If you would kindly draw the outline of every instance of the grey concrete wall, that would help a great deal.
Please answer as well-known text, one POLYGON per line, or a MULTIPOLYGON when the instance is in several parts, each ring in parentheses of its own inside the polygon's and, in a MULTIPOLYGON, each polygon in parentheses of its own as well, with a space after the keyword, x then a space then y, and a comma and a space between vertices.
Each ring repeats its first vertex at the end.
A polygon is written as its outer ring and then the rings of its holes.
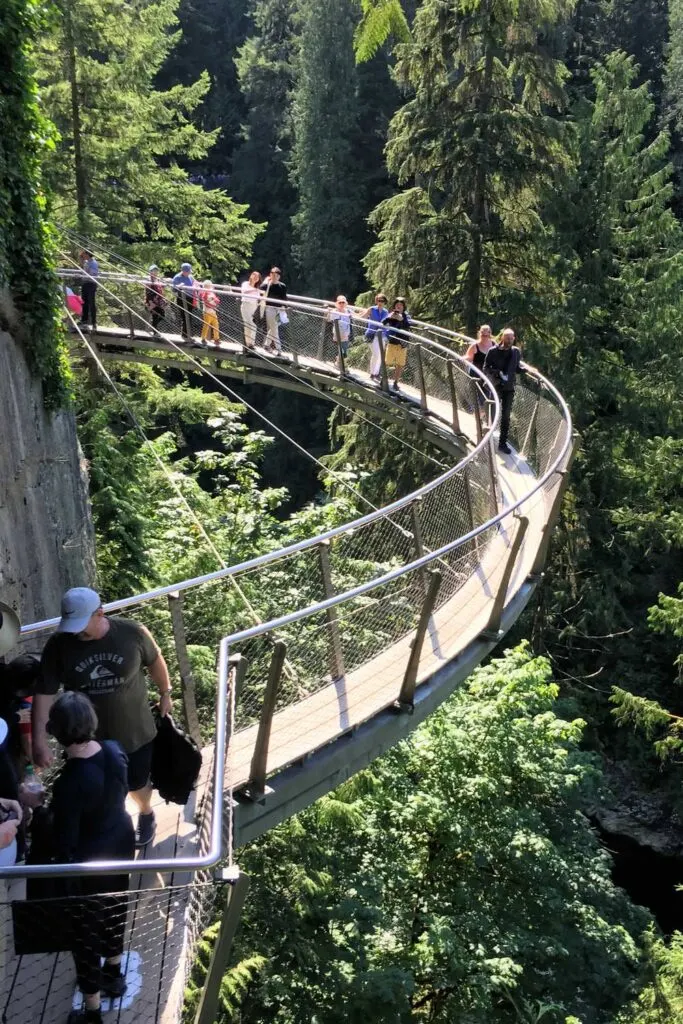
POLYGON ((89 510, 86 469, 77 439, 74 415, 68 410, 48 414, 43 407, 41 385, 30 374, 22 348, 9 334, 0 331, 0 599, 14 607, 24 624, 58 614, 60 595, 68 586, 92 583, 95 575, 94 538, 89 510))

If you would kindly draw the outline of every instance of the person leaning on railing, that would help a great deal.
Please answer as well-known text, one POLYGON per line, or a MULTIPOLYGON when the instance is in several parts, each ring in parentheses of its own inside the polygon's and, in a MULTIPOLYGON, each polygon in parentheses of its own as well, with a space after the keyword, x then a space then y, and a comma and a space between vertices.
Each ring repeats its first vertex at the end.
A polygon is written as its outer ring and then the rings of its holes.
POLYGON ((394 368, 394 377, 392 389, 398 392, 400 379, 407 362, 408 333, 412 324, 406 308, 406 300, 402 297, 397 297, 393 303, 391 311, 383 323, 386 334, 387 342, 385 352, 385 361, 387 369, 394 368))
MULTIPOLYGON (((134 857, 135 835, 132 821, 124 806, 128 788, 126 755, 115 741, 96 741, 98 719, 91 702, 83 693, 67 692, 60 696, 50 708, 47 730, 65 750, 66 760, 54 784, 50 806, 52 853, 55 862, 76 864, 94 860, 130 860, 134 857)), ((101 1024, 101 992, 118 998, 124 994, 126 986, 121 967, 128 899, 124 894, 130 884, 127 874, 99 876, 81 875, 72 880, 72 898, 66 911, 78 984, 84 998, 84 1008, 70 1012, 67 1024, 101 1024)))
POLYGON ((61 606, 62 616, 55 634, 48 639, 41 660, 42 677, 36 687, 33 703, 33 758, 37 767, 47 767, 53 759, 47 741, 46 726, 51 706, 60 687, 85 693, 93 702, 99 721, 98 739, 117 740, 128 756, 128 781, 132 798, 139 808, 136 842, 139 847, 148 845, 154 837, 156 825, 151 803, 152 789, 150 781, 153 743, 156 733, 156 724, 149 705, 145 669, 159 691, 161 717, 171 712, 171 685, 165 660, 152 636, 145 627, 131 620, 105 615, 98 593, 89 588, 73 588, 65 593, 61 606))

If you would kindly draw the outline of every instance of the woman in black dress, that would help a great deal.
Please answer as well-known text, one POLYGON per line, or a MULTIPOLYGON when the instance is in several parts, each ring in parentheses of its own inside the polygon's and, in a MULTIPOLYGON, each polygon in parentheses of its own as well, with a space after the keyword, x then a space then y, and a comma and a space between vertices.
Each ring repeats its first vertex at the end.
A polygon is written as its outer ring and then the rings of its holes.
MULTIPOLYGON (((136 850, 132 820, 124 807, 128 788, 126 755, 115 741, 96 741, 97 717, 89 698, 79 692, 66 692, 52 705, 47 729, 65 749, 66 761, 54 785, 52 807, 56 859, 61 862, 81 862, 94 860, 132 859, 136 850)), ((121 997, 126 987, 121 971, 127 904, 128 875, 82 876, 75 880, 74 931, 72 949, 79 986, 84 997, 84 1008, 69 1014, 68 1024, 101 1024, 100 992, 121 997)))

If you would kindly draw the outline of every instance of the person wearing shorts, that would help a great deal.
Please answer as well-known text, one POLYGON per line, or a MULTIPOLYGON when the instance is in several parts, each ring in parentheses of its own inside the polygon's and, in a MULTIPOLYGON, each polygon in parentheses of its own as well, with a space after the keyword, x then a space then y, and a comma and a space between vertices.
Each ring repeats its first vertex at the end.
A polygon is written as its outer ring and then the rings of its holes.
POLYGON ((161 716, 167 715, 171 709, 171 685, 165 660, 152 636, 145 627, 131 620, 105 615, 98 594, 90 588, 73 588, 63 595, 61 608, 62 616, 55 633, 48 640, 41 659, 42 678, 37 685, 33 701, 33 760, 38 767, 47 767, 53 759, 47 741, 46 727, 51 707, 60 687, 86 694, 94 706, 99 721, 97 740, 116 740, 128 756, 128 791, 139 811, 136 839, 137 847, 147 846, 155 836, 156 824, 151 804, 152 790, 150 779, 153 742, 156 735, 156 725, 149 705, 146 673, 159 690, 161 716))
POLYGON ((387 342, 385 352, 385 363, 388 371, 393 367, 394 375, 392 389, 398 392, 400 379, 407 362, 407 333, 410 328, 410 319, 406 310, 406 303, 404 297, 396 297, 388 317, 384 321, 383 326, 387 334, 387 342))

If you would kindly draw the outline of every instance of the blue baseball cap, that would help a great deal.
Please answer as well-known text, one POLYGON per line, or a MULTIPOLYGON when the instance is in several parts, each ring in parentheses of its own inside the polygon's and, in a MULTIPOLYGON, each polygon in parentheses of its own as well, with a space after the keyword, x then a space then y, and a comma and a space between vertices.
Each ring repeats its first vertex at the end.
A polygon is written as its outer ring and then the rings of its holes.
POLYGON ((74 633, 80 633, 85 629, 92 615, 101 607, 102 603, 99 594, 90 588, 84 587, 76 587, 64 592, 61 603, 61 619, 57 627, 57 632, 74 633))

